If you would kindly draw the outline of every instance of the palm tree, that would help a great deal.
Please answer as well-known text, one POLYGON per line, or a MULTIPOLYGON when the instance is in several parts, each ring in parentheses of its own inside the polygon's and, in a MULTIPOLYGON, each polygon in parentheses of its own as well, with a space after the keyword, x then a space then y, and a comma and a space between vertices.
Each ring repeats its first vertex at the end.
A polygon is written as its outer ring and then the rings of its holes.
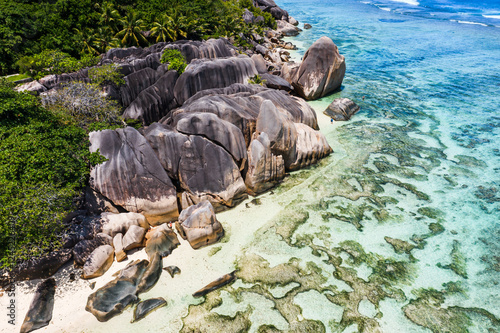
POLYGON ((91 30, 87 28, 83 29, 85 30, 80 30, 76 28, 74 29, 76 37, 76 38, 79 44, 81 45, 82 49, 79 53, 85 53, 98 55, 100 54, 96 47, 96 42, 95 37, 91 30))
POLYGON ((99 27, 95 32, 94 37, 96 48, 102 53, 104 53, 110 49, 116 47, 120 47, 120 40, 115 37, 110 27, 99 27))
POLYGON ((147 40, 142 33, 145 29, 143 20, 139 18, 138 14, 136 12, 130 11, 124 18, 120 19, 120 23, 122 26, 122 30, 117 33, 114 37, 120 38, 122 45, 127 46, 139 46, 148 44, 147 40))
POLYGON ((173 24, 172 18, 165 14, 160 18, 162 19, 158 22, 154 22, 152 25, 151 32, 151 36, 156 37, 156 42, 167 42, 165 41, 170 40, 174 41, 175 40, 174 36, 174 32, 171 28, 173 24))
POLYGON ((108 27, 112 29, 112 30, 116 30, 116 25, 117 21, 120 16, 118 12, 114 7, 113 3, 105 2, 104 2, 101 7, 101 23, 106 27, 108 27))

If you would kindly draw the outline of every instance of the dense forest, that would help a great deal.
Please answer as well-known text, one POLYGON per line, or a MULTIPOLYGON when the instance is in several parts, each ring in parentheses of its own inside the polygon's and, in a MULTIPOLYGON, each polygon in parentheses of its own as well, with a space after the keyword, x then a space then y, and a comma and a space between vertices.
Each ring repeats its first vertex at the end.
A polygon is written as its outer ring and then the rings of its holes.
MULTIPOLYGON (((114 66, 98 66, 89 72, 90 82, 77 82, 59 91, 60 102, 43 107, 39 97, 15 91, 12 84, 0 77, 0 268, 12 267, 21 261, 45 254, 62 246, 65 227, 64 218, 81 205, 84 189, 88 181, 90 167, 103 161, 99 153, 89 154, 87 134, 96 129, 127 126, 120 118, 121 106, 99 94, 103 85, 111 83, 119 84, 122 79, 114 66), (75 93, 94 96, 93 105, 86 105, 85 113, 72 109, 70 104, 64 103, 75 93)), ((175 41, 181 39, 204 39, 224 36, 241 45, 245 43, 243 36, 255 33, 262 34, 264 27, 275 27, 276 23, 272 16, 253 6, 251 0, 145 0, 141 1, 127 0, 66 0, 40 1, 24 0, 18 1, 0 0, 0 75, 22 72, 36 78, 51 73, 60 73, 73 71, 96 64, 101 54, 114 47, 146 46, 162 41, 175 41), (245 8, 264 19, 255 24, 245 24, 241 17, 245 8)), ((185 66, 183 60, 173 58, 167 61, 180 72, 185 66)))
POLYGON ((0 76, 17 72, 26 68, 35 56, 47 50, 57 50, 78 59, 86 55, 98 55, 116 47, 145 46, 162 41, 175 41, 179 39, 206 39, 212 37, 233 36, 238 43, 240 33, 262 32, 262 27, 267 26, 273 27, 275 23, 271 15, 253 6, 252 0, 193 0, 146 0, 142 1, 128 0, 119 1, 115 0, 102 1, 98 0, 41 0, 37 1, 27 0, 16 1, 0 0, 0 76), (258 24, 246 25, 242 19, 242 14, 246 7, 257 16, 262 16, 265 20, 258 24))

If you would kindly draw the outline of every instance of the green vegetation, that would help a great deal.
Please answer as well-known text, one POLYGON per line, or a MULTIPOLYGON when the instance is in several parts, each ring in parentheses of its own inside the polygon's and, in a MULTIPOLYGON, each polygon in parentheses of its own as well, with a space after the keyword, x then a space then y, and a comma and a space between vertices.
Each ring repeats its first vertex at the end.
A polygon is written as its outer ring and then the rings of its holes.
POLYGON ((65 226, 60 222, 68 213, 74 210, 81 189, 86 183, 91 160, 98 163, 99 154, 88 153, 87 132, 82 128, 72 124, 64 124, 58 117, 42 107, 36 97, 28 94, 15 92, 7 81, 1 80, 0 85, 0 147, 0 267, 10 266, 18 261, 42 254, 61 246, 60 236, 65 226))
POLYGON ((0 0, 0 75, 5 75, 20 70, 29 72, 36 76, 56 71, 72 71, 86 65, 85 55, 98 55, 116 47, 147 46, 158 42, 175 41, 181 39, 202 39, 227 37, 246 46, 253 33, 262 34, 264 27, 276 27, 276 23, 272 15, 252 6, 252 0, 171 0, 167 1, 153 0, 136 1, 130 0, 50 0, 13 2, 8 0, 0 0), (262 16, 264 20, 254 24, 245 24, 241 17, 246 7, 257 16, 262 16), (55 67, 51 66, 53 60, 57 60, 55 67), (241 32, 245 38, 238 37, 241 32))
POLYGON ((163 53, 161 59, 161 63, 169 63, 168 70, 176 70, 179 74, 179 75, 183 73, 187 65, 187 63, 184 57, 180 51, 176 49, 166 49, 163 53))
POLYGON ((266 82, 266 80, 263 80, 260 75, 257 74, 252 77, 248 79, 248 83, 253 84, 264 85, 266 82))
POLYGON ((118 71, 118 66, 114 64, 109 64, 91 68, 88 72, 88 76, 91 81, 96 84, 100 86, 107 85, 112 85, 119 86, 125 84, 125 80, 123 78, 123 74, 118 71))

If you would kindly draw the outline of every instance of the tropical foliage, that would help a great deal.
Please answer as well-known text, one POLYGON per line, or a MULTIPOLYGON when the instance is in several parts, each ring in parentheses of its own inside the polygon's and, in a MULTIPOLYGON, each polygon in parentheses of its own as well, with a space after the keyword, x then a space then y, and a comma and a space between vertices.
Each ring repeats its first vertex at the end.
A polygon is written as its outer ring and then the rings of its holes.
POLYGON ((179 74, 183 73, 187 65, 187 63, 184 57, 180 51, 176 49, 166 49, 163 53, 161 59, 161 63, 168 63, 168 70, 176 70, 179 74))
MULTIPOLYGON (((20 1, 0 0, 0 75, 26 70, 27 60, 47 52, 59 52, 75 59, 81 59, 85 55, 98 55, 116 47, 146 46, 159 42, 175 41, 181 39, 205 39, 213 37, 231 37, 244 46, 250 46, 241 39, 240 34, 250 38, 253 33, 261 34, 264 26, 275 27, 276 23, 270 14, 254 7, 251 0, 145 0, 141 1, 125 0, 60 0, 20 1), (255 24, 245 24, 241 18, 245 7, 257 16, 261 16, 265 19, 255 24)), ((37 71, 49 71, 50 67, 45 67, 37 71)))

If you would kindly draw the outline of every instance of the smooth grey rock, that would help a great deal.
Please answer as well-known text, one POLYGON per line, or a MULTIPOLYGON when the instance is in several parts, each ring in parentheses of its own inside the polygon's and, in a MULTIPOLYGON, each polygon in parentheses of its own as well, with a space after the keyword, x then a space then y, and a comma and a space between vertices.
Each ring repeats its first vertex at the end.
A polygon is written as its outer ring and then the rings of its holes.
POLYGON ((213 207, 207 200, 194 206, 192 206, 182 211, 176 224, 176 228, 183 239, 187 239, 191 246, 195 249, 197 249, 214 243, 224 236, 224 230, 221 224, 217 221, 213 207))
POLYGON ((250 193, 254 195, 261 193, 272 187, 284 178, 285 174, 285 168, 282 156, 277 156, 271 153, 270 141, 266 133, 262 133, 258 136, 255 132, 254 134, 248 150, 248 169, 245 179, 245 183, 250 193))
POLYGON ((45 256, 28 260, 18 265, 10 274, 13 279, 17 281, 23 280, 44 279, 49 277, 56 273, 59 269, 62 266, 72 258, 72 249, 64 249, 62 250, 54 251, 45 256))
POLYGON ((158 78, 155 70, 151 68, 145 68, 135 72, 134 72, 124 77, 125 83, 124 85, 120 86, 121 103, 124 107, 128 107, 138 96, 143 90, 149 87, 155 83, 158 78))
POLYGON ((151 257, 149 262, 138 286, 137 287, 137 293, 141 293, 149 291, 156 284, 159 279, 161 275, 163 266, 162 261, 162 256, 157 253, 151 257))
POLYGON ((223 38, 217 39, 210 39, 206 41, 188 41, 184 40, 171 43, 165 46, 165 49, 178 49, 183 55, 188 63, 195 59, 212 59, 219 58, 230 57, 234 55, 232 49, 234 48, 227 40, 223 38))
POLYGON ((121 206, 130 212, 142 213, 147 219, 149 224, 154 225, 158 223, 174 220, 178 215, 176 189, 148 142, 138 131, 131 127, 122 129, 93 132, 88 135, 91 143, 90 152, 98 151, 108 160, 92 168, 90 176, 90 186, 117 205, 121 206))
POLYGON ((123 270, 119 271, 116 278, 94 292, 88 298, 85 310, 91 313, 96 317, 98 321, 104 322, 121 313, 125 308, 134 303, 137 299, 137 288, 144 274, 149 263, 147 260, 138 260, 128 264, 123 270))
POLYGON ((143 240, 146 233, 146 229, 143 228, 135 225, 132 225, 123 237, 122 243, 123 245, 123 249, 126 251, 143 246, 143 240))
POLYGON ((166 115, 173 109, 178 106, 174 96, 174 87, 178 77, 177 71, 169 71, 162 76, 152 85, 141 91, 125 110, 122 116, 125 119, 135 119, 141 121, 144 125, 148 125, 151 123, 159 120, 166 115))
POLYGON ((219 210, 225 207, 232 207, 246 197, 246 188, 238 167, 229 153, 221 147, 199 136, 191 136, 189 141, 185 142, 181 150, 181 157, 179 165, 179 176, 180 186, 186 191, 182 193, 182 208, 207 200, 211 201, 219 210))
POLYGON ((89 279, 101 276, 109 269, 113 262, 114 256, 114 250, 112 246, 108 245, 101 245, 93 251, 86 261, 83 268, 83 273, 82 277, 85 279, 89 279))
POLYGON ((275 155, 282 155, 286 168, 288 168, 296 161, 296 147, 297 133, 296 128, 292 120, 287 117, 287 114, 280 112, 270 100, 266 100, 262 103, 256 126, 257 133, 265 133, 269 136, 271 152, 275 155))
POLYGON ((181 149, 184 143, 189 140, 188 136, 174 131, 170 126, 165 125, 158 123, 154 123, 144 131, 144 135, 150 145, 158 158, 162 166, 166 171, 170 178, 178 180, 178 176, 179 164, 181 156, 181 149))
POLYGON ((296 26, 300 25, 299 24, 299 22, 294 18, 290 16, 288 18, 288 22, 293 25, 296 26))
POLYGON ((102 233, 98 233, 94 239, 80 241, 73 249, 73 253, 74 261, 79 265, 84 265, 88 258, 95 249, 102 245, 112 245, 112 238, 110 242, 110 237, 102 233))
POLYGON ((270 74, 262 74, 261 77, 265 82, 266 87, 274 89, 285 90, 283 91, 289 92, 293 90, 293 88, 289 82, 282 78, 278 76, 270 74))
POLYGON ((157 297, 159 298, 154 298, 139 302, 136 307, 134 311, 134 316, 132 322, 131 320, 132 323, 140 320, 144 318, 150 313, 158 309, 159 308, 167 305, 167 302, 161 297, 157 297))
POLYGON ((354 114, 360 110, 359 106, 351 100, 347 98, 340 98, 334 100, 327 108, 323 113, 328 116, 332 117, 336 121, 346 121, 350 119, 354 114))
POLYGON ((177 122, 176 128, 179 132, 190 135, 199 135, 205 137, 211 141, 220 145, 230 153, 236 162, 241 162, 247 158, 245 139, 240 129, 229 122, 221 119, 217 115, 210 113, 187 113, 180 118, 177 122))
POLYGON ((172 265, 172 266, 165 267, 164 270, 165 270, 169 273, 172 278, 177 274, 180 274, 181 272, 180 268, 172 265))
POLYGON ((102 227, 102 232, 112 237, 113 237, 119 233, 126 234, 131 225, 139 226, 145 229, 149 229, 149 225, 144 215, 137 213, 127 212, 129 213, 118 213, 120 214, 105 213, 101 215, 102 227))
POLYGON ((166 225, 168 224, 163 224, 154 228, 150 229, 146 235, 146 246, 145 251, 151 261, 155 254, 159 254, 161 257, 165 257, 169 255, 176 248, 180 245, 180 243, 175 232, 166 225))
POLYGON ((337 47, 329 37, 320 37, 307 51, 300 66, 292 79, 292 84, 299 95, 308 100, 314 100, 322 97, 340 88, 341 84, 343 80, 346 68, 344 56, 340 55, 337 47))
POLYGON ((25 333, 30 332, 48 325, 52 319, 52 315, 54 306, 54 298, 56 283, 53 278, 49 278, 38 285, 34 296, 20 330, 21 333, 25 333))
POLYGON ((174 90, 174 95, 179 105, 182 105, 185 101, 198 92, 206 89, 227 87, 234 83, 247 83, 249 79, 258 73, 252 60, 247 56, 234 57, 222 59, 199 59, 191 62, 177 81, 174 90))
POLYGON ((297 36, 302 30, 296 26, 293 25, 283 20, 277 20, 277 31, 281 33, 285 36, 297 36))
POLYGON ((226 274, 194 293, 193 296, 195 298, 204 296, 210 292, 220 288, 235 281, 237 277, 235 275, 237 271, 236 270, 228 274, 226 274))
POLYGON ((114 236, 113 240, 113 244, 115 255, 117 262, 121 262, 127 258, 127 256, 123 248, 123 236, 120 232, 114 236))
POLYGON ((259 54, 255 54, 251 56, 251 57, 259 74, 263 74, 267 73, 267 66, 265 60, 263 56, 259 54))
POLYGON ((322 133, 311 128, 306 125, 298 123, 295 124, 297 134, 296 147, 296 161, 290 165, 289 170, 297 170, 316 163, 321 159, 329 155, 333 150, 329 145, 325 137, 322 133))
POLYGON ((37 95, 41 93, 46 92, 48 89, 37 81, 33 81, 20 85, 16 86, 14 89, 19 92, 24 92, 24 91, 32 93, 37 95))

